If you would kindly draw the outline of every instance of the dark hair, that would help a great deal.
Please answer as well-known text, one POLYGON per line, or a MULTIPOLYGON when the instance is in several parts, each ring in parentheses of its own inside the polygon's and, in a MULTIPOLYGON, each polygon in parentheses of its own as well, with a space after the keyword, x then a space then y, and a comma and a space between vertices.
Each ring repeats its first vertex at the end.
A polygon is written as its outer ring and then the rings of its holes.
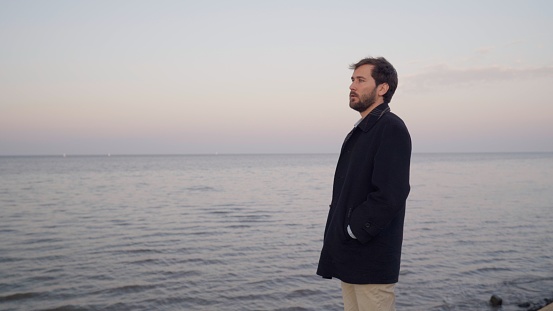
POLYGON ((397 73, 395 69, 385 58, 381 57, 375 58, 369 57, 365 58, 354 64, 350 65, 350 69, 354 70, 363 65, 373 65, 373 69, 371 74, 377 86, 383 83, 387 83, 389 87, 388 91, 383 95, 384 103, 389 103, 391 100, 394 94, 398 84, 398 80, 397 73))

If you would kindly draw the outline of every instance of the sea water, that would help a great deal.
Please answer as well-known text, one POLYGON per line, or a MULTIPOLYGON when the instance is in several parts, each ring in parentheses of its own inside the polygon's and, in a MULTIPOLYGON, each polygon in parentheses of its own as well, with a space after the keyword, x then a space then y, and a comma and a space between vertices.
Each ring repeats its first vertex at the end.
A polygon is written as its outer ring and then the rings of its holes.
MULTIPOLYGON (((338 154, 308 155, 232 155, 0 157, 0 310, 340 310, 342 306, 339 280, 324 280, 315 275, 331 193, 332 179, 338 154)), ((503 310, 525 310, 517 305, 553 296, 553 153, 525 153, 521 154, 413 154, 411 170, 411 192, 407 204, 402 264, 397 292, 397 310, 491 310, 488 301, 493 293, 503 298, 503 310)))

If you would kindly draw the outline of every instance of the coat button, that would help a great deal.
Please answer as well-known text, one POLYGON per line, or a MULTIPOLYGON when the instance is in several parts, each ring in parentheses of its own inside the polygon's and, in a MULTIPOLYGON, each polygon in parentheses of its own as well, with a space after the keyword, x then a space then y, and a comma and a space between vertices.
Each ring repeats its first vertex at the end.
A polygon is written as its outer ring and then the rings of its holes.
POLYGON ((371 225, 370 223, 366 223, 365 222, 364 227, 368 229, 369 227, 370 229, 371 225))

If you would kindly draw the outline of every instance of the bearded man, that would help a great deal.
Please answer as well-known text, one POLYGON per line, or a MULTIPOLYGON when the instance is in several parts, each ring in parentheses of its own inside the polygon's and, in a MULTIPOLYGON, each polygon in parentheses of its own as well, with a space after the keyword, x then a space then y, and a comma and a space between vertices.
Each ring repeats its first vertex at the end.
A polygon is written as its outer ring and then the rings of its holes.
POLYGON ((332 197, 324 234, 324 240, 318 267, 317 274, 325 278, 337 278, 341 281, 345 311, 395 311, 395 286, 399 278, 400 263, 406 202, 410 189, 409 178, 411 151, 411 139, 406 126, 400 118, 390 111, 389 104, 398 84, 397 72, 385 58, 365 58, 349 67, 354 70, 350 87, 349 106, 360 113, 361 118, 347 136, 342 146, 334 177, 332 197))

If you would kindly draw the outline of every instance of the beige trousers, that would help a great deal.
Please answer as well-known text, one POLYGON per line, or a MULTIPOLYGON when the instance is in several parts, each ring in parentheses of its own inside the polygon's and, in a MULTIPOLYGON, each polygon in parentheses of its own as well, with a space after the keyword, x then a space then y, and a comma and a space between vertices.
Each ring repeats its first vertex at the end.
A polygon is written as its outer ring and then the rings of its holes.
POLYGON ((344 303, 344 311, 395 311, 395 284, 351 284, 342 282, 342 292, 344 303))

